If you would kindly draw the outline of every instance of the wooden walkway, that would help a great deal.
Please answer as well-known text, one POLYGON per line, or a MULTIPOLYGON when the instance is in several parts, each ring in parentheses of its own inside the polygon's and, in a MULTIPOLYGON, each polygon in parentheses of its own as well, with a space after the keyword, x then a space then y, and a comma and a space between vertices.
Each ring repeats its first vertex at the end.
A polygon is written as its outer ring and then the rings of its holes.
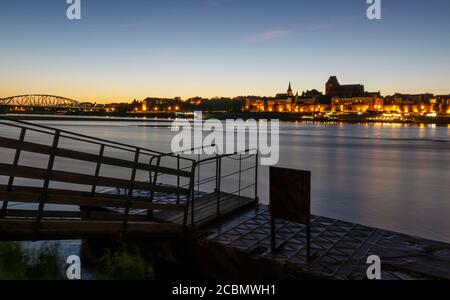
MULTIPOLYGON (((191 228, 192 223, 187 226, 187 229, 193 229, 198 230, 206 227, 212 224, 217 224, 227 217, 234 215, 238 215, 247 209, 256 207, 258 203, 255 199, 221 192, 219 198, 218 193, 202 193, 196 196, 194 211, 194 218, 192 219, 192 212, 190 209, 188 214, 188 220, 192 220, 195 228, 191 228)), ((152 216, 153 221, 163 224, 183 225, 184 217, 184 212, 173 210, 155 210, 152 216)), ((143 221, 148 220, 147 211, 142 209, 132 209, 130 212, 130 219, 138 221, 143 221)), ((155 203, 160 204, 168 204, 176 201, 175 197, 160 197, 156 194, 155 199, 155 203)), ((123 213, 123 209, 106 209, 120 215, 123 213)), ((142 196, 142 192, 137 192, 137 196, 142 196)))
MULTIPOLYGON (((219 212, 217 210, 217 201, 218 197, 217 193, 210 193, 212 194, 207 194, 199 198, 195 203, 194 221, 197 228, 201 228, 216 222, 220 222, 220 219, 237 213, 238 214, 247 208, 253 207, 257 204, 257 200, 246 197, 239 197, 233 194, 221 193, 220 199, 219 212)), ((156 220, 178 224, 182 224, 183 220, 183 214, 175 211, 160 211, 153 214, 156 220)), ((188 214, 188 219, 191 219, 191 213, 188 214)))
POLYGON ((7 240, 71 239, 96 236, 103 237, 146 236, 156 234, 180 234, 187 223, 187 214, 192 198, 196 161, 191 159, 91 137, 67 131, 0 117, 0 124, 3 134, 0 138, 0 148, 3 154, 12 153, 12 161, 0 161, 0 176, 7 184, 0 185, 0 239, 7 240), (181 224, 156 222, 151 217, 153 211, 178 211, 185 216, 181 224), (154 197, 156 193, 174 196, 179 200, 175 203, 154 203, 154 197), (115 174, 129 174, 127 178, 101 175, 105 167, 116 170, 115 174), (135 209, 147 210, 147 218, 139 219, 130 215, 130 211, 135 209), (178 181, 178 185, 164 185, 158 182, 158 176, 165 176, 173 181, 178 181), (127 192, 121 195, 99 192, 108 188, 123 189, 127 192), (73 145, 82 144, 89 152, 72 149, 73 145), (70 168, 62 169, 57 167, 60 162, 70 162, 70 168), (147 197, 140 197, 135 195, 135 190, 146 191, 147 197), (106 210, 106 208, 122 209, 121 213, 106 210), (161 159, 172 160, 166 165, 161 164, 161 159), (79 165, 90 166, 90 171, 83 170, 79 165), (56 205, 58 210, 47 209, 56 205), (142 174, 146 175, 147 180, 142 180, 142 174), (57 185, 65 187, 57 189, 57 185), (28 158, 22 159, 25 154, 28 158))
MULTIPOLYGON (((48 210, 43 212, 41 224, 37 235, 35 219, 38 213, 36 211, 27 209, 27 204, 14 205, 15 209, 9 209, 6 218, 0 219, 0 240, 30 240, 38 238, 44 240, 95 238, 118 238, 122 233, 124 208, 118 208, 99 206, 95 200, 92 206, 98 210, 94 211, 79 210, 73 211, 56 211, 48 210)), ((152 218, 148 216, 147 209, 143 209, 136 205, 129 211, 127 231, 126 236, 132 238, 146 238, 164 235, 173 235, 178 236, 186 229, 183 225, 184 217, 184 212, 179 210, 167 210, 167 198, 163 198, 162 202, 156 197, 152 208, 161 206, 162 210, 154 210, 152 218)), ((222 218, 241 212, 249 207, 253 207, 258 203, 253 199, 225 193, 221 193, 219 215, 217 211, 217 193, 211 193, 200 196, 196 201, 194 212, 194 222, 197 229, 216 223, 222 218)), ((52 201, 52 203, 67 203, 67 198, 62 201, 52 201)), ((191 220, 191 212, 188 212, 188 219, 191 220)), ((187 229, 192 228, 188 224, 187 229)))
POLYGON ((256 203, 256 199, 243 196, 244 192, 253 187, 257 190, 257 182, 246 186, 242 186, 242 174, 254 170, 257 175, 257 155, 253 165, 243 166, 253 155, 219 155, 205 158, 166 153, 109 141, 54 128, 6 118, 0 116, 0 126, 4 135, 0 136, 1 154, 12 152, 11 161, 0 160, 0 178, 8 184, 0 184, 0 240, 35 240, 54 239, 147 237, 153 235, 180 234, 193 227, 201 227, 243 208, 256 203), (236 185, 239 190, 232 192, 222 192, 221 181, 232 177, 238 178, 236 185), (238 170, 228 174, 222 174, 222 163, 227 159, 238 164, 238 170), (209 177, 201 176, 201 167, 205 165, 216 170, 215 174, 209 177), (207 189, 217 191, 206 195, 200 191, 203 186, 213 184, 207 189), (56 166, 63 161, 71 167, 61 169, 56 166), (102 171, 106 166, 108 173, 122 176, 105 176, 102 171), (86 172, 80 165, 90 165, 90 171, 86 172), (71 149, 81 143, 83 151, 71 149), (59 185, 64 188, 54 188, 59 185), (22 159, 25 154, 28 158, 22 159))

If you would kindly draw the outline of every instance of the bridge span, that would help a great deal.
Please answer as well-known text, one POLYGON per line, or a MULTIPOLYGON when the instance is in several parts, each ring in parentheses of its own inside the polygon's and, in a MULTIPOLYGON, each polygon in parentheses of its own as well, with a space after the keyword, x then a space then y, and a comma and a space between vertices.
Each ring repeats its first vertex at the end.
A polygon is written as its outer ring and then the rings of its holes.
POLYGON ((81 102, 67 98, 58 96, 38 94, 32 94, 28 95, 21 95, 0 99, 0 106, 13 107, 17 107, 44 108, 54 108, 75 109, 79 109, 83 108, 83 104, 81 102))

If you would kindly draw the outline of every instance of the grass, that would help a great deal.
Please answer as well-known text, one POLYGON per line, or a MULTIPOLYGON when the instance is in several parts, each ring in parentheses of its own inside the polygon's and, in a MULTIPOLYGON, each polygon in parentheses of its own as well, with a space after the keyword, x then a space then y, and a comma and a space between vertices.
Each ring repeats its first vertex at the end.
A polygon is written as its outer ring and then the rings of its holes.
POLYGON ((112 252, 107 248, 103 257, 99 260, 94 274, 97 279, 110 280, 152 280, 154 276, 153 271, 153 266, 151 262, 140 254, 139 250, 130 251, 128 250, 121 250, 116 252, 112 252))
POLYGON ((52 280, 63 279, 63 266, 60 261, 58 253, 58 249, 56 245, 45 244, 37 249, 25 249, 20 243, 12 242, 0 243, 0 280, 26 280, 30 279, 43 280, 52 280))
POLYGON ((0 243, 0 280, 18 280, 26 278, 26 268, 25 268, 23 251, 21 247, 18 243, 0 243))
MULTIPOLYGON (((17 242, 0 243, 0 280, 62 280, 66 279, 65 275, 66 269, 65 259, 60 255, 60 251, 56 243, 46 243, 37 248, 28 248, 17 242)), ((100 259, 93 259, 87 271, 91 273, 95 279, 106 280, 150 280, 154 278, 153 269, 153 265, 150 258, 143 256, 138 248, 125 247, 112 251, 108 249, 103 250, 100 259)), ((83 267, 83 258, 80 259, 83 267)))

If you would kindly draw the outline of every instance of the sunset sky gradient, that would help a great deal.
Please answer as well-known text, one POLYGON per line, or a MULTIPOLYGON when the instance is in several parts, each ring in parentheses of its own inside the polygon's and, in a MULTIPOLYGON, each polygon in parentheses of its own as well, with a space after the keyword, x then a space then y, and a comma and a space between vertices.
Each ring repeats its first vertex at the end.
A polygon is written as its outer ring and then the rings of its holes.
POLYGON ((369 21, 366 17, 366 0, 166 0, 82 0, 82 21, 69 21, 66 17, 66 0, 30 0, 12 1, 0 0, 0 98, 23 94, 39 93, 63 96, 78 100, 103 102, 142 99, 148 96, 167 97, 262 95, 273 95, 286 90, 289 80, 295 92, 310 89, 324 90, 324 84, 330 75, 336 75, 342 83, 364 83, 369 91, 381 91, 384 95, 396 92, 450 94, 450 0, 382 0, 382 21, 369 21))

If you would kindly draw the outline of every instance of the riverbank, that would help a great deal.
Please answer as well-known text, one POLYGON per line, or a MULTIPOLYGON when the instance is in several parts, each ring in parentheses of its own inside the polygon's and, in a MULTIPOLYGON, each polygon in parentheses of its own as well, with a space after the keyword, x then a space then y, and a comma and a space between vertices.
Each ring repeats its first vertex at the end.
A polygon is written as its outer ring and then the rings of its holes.
MULTIPOLYGON (((450 116, 437 116, 433 117, 425 116, 410 116, 389 118, 385 118, 381 115, 365 114, 350 114, 332 115, 316 114, 294 113, 259 113, 241 112, 243 113, 203 112, 203 119, 217 119, 221 120, 232 119, 242 119, 271 120, 276 119, 285 122, 306 122, 329 123, 345 123, 368 124, 369 123, 422 124, 450 125, 450 116)), ((184 117, 173 113, 149 113, 145 114, 102 115, 88 115, 84 114, 76 115, 73 114, 61 115, 17 114, 7 114, 1 115, 15 120, 34 121, 87 121, 92 122, 97 121, 102 122, 106 121, 135 122, 171 122, 175 119, 184 117)), ((191 118, 188 114, 184 118, 191 118)))

